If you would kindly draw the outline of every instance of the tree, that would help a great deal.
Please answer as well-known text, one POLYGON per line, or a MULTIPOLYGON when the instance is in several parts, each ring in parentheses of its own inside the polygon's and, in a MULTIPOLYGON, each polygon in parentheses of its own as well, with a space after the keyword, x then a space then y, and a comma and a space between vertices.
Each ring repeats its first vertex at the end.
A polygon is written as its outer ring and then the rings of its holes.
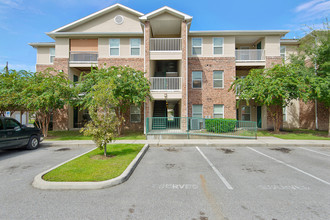
POLYGON ((35 73, 30 77, 29 76, 28 84, 21 94, 21 98, 24 102, 24 105, 31 111, 36 111, 36 118, 41 125, 41 128, 45 137, 47 137, 48 133, 48 129, 51 116, 55 111, 59 109, 63 109, 66 104, 71 100, 72 96, 72 83, 63 72, 59 72, 51 68, 49 68, 44 71, 35 73))
MULTIPOLYGON (((144 77, 144 73, 129 67, 117 66, 119 67, 113 66, 109 68, 92 68, 91 72, 87 74, 82 76, 78 84, 77 88, 78 94, 87 94, 93 91, 95 85, 99 82, 110 79, 113 83, 112 88, 112 92, 113 96, 116 101, 112 106, 115 113, 119 121, 117 128, 118 133, 120 136, 125 121, 124 116, 130 108, 131 105, 141 106, 148 98, 151 98, 150 91, 150 83, 147 78, 144 77)), ((93 102, 93 97, 86 95, 79 99, 77 97, 77 105, 83 106, 87 109, 93 102)))
POLYGON ((307 100, 309 89, 307 82, 306 84, 305 72, 299 65, 286 64, 276 65, 271 68, 263 69, 252 69, 246 78, 241 78, 234 81, 229 90, 238 91, 239 93, 239 102, 245 100, 249 105, 249 100, 255 99, 253 100, 260 105, 265 105, 269 112, 273 122, 275 132, 279 132, 281 124, 282 112, 283 107, 286 107, 293 99, 302 98, 303 100, 307 100))
POLYGON ((115 86, 114 83, 114 79, 109 78, 98 82, 97 84, 93 86, 92 91, 86 95, 90 101, 88 108, 91 119, 81 130, 85 135, 91 135, 94 141, 101 150, 104 149, 104 156, 107 157, 107 144, 111 142, 114 138, 116 129, 119 123, 119 120, 116 116, 113 106, 117 105, 118 101, 113 94, 115 86))

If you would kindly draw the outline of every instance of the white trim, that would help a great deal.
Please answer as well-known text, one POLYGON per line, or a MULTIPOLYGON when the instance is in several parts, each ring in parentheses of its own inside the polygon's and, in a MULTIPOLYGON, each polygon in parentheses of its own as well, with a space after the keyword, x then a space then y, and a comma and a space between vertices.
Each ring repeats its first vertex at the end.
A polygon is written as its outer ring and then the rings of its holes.
POLYGON ((213 37, 212 40, 212 54, 215 56, 219 56, 224 55, 224 37, 213 37), (215 46, 214 43, 214 39, 216 39, 217 38, 222 38, 222 48, 221 46, 222 50, 222 53, 220 54, 215 54, 214 51, 215 46))
POLYGON ((203 71, 192 71, 192 89, 203 89, 203 71), (201 74, 201 88, 194 88, 193 85, 194 87, 193 81, 194 83, 193 72, 200 72, 201 74))
POLYGON ((205 36, 210 35, 210 36, 229 35, 256 35, 256 34, 265 36, 268 35, 281 35, 283 36, 291 31, 287 30, 258 30, 260 31, 252 30, 222 30, 220 31, 191 31, 188 33, 192 36, 201 36, 201 35, 205 36))
MULTIPOLYGON (((202 117, 200 118, 203 118, 203 104, 193 104, 192 107, 192 117, 194 117, 193 105, 194 106, 198 106, 196 105, 202 106, 202 117)), ((199 113, 198 112, 198 114, 199 114, 199 113)))
POLYGON ((280 45, 280 55, 285 61, 286 59, 286 46, 284 45, 280 45), (284 50, 284 53, 281 53, 281 48, 284 48, 285 52, 284 50), (282 56, 283 55, 285 56, 282 56))
POLYGON ((214 112, 215 108, 216 105, 224 107, 222 109, 222 113, 223 117, 221 118, 225 118, 224 110, 225 112, 224 104, 213 104, 213 118, 216 118, 214 116, 215 114, 219 114, 220 113, 216 113, 214 112))
POLYGON ((203 56, 203 38, 201 37, 193 37, 195 38, 191 38, 191 56, 203 56), (201 39, 201 47, 200 45, 201 49, 201 54, 193 54, 193 39, 201 39))
POLYGON ((61 27, 50 32, 51 33, 62 31, 68 28, 72 28, 82 23, 84 23, 92 19, 102 15, 108 12, 112 11, 116 9, 121 9, 129 12, 138 16, 142 16, 144 14, 142 13, 127 7, 118 3, 101 10, 87 16, 73 22, 61 27))
POLYGON ((120 38, 109 38, 109 56, 112 57, 116 57, 120 56, 120 38), (119 41, 118 51, 118 55, 111 55, 111 44, 110 43, 111 39, 118 39, 119 41))
POLYGON ((53 47, 49 48, 49 63, 53 64, 54 63, 55 53, 55 49, 56 48, 53 47), (52 56, 51 52, 52 48, 54 50, 54 54, 52 56), (52 62, 52 58, 53 56, 53 60, 52 62))
MULTIPOLYGON (((141 38, 130 38, 129 41, 130 43, 130 56, 132 56, 136 57, 141 56, 141 38), (139 54, 137 55, 132 55, 132 52, 131 54, 132 50, 131 49, 132 49, 132 45, 131 40, 134 39, 138 39, 139 41, 139 54)), ((133 48, 137 49, 137 47, 133 47, 133 48)))
MULTIPOLYGON (((223 89, 224 87, 224 71, 222 70, 213 70, 212 75, 213 88, 218 89, 223 89), (222 72, 222 80, 221 78, 222 82, 222 87, 214 87, 214 72, 217 71, 222 72)), ((221 79, 217 79, 215 80, 219 80, 221 79)))
POLYGON ((185 19, 186 20, 192 20, 192 16, 190 16, 186 14, 176 10, 167 6, 165 6, 163 7, 158 9, 154 11, 144 15, 140 17, 141 18, 139 19, 144 21, 156 16, 165 12, 167 12, 175 16, 177 16, 185 19))

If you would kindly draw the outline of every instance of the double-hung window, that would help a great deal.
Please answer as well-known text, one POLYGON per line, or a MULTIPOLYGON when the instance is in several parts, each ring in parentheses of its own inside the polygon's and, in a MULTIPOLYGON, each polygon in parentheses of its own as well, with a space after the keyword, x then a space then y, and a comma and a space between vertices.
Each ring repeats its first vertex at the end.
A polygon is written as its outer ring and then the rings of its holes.
POLYGON ((280 55, 285 61, 286 57, 286 46, 280 46, 280 55))
POLYGON ((216 88, 222 88, 224 87, 223 78, 223 71, 213 71, 213 87, 216 88))
POLYGON ((140 51, 141 39, 137 38, 135 39, 130 39, 130 51, 132 56, 138 56, 140 55, 140 51))
POLYGON ((110 56, 119 56, 120 54, 120 39, 110 39, 110 56))
POLYGON ((241 113, 243 122, 244 121, 250 121, 250 117, 251 113, 250 110, 250 106, 242 106, 241 113))
POLYGON ((141 111, 140 107, 133 105, 131 105, 130 110, 130 122, 133 123, 137 123, 141 122, 141 111))
POLYGON ((192 74, 192 88, 202 88, 202 71, 193 71, 192 74))
POLYGON ((224 105, 220 104, 222 105, 216 104, 218 105, 214 105, 213 114, 213 118, 224 118, 224 105))
POLYGON ((203 118, 203 105, 192 105, 192 117, 195 118, 203 118))
POLYGON ((287 107, 284 107, 283 110, 283 121, 286 122, 287 120, 287 107))
POLYGON ((202 53, 202 38, 192 38, 192 55, 201 55, 202 53))
POLYGON ((223 50, 224 38, 220 37, 215 37, 217 38, 213 38, 213 54, 216 55, 221 55, 223 54, 223 50))
POLYGON ((50 63, 53 63, 54 62, 55 54, 55 48, 50 48, 49 53, 50 51, 50 63))

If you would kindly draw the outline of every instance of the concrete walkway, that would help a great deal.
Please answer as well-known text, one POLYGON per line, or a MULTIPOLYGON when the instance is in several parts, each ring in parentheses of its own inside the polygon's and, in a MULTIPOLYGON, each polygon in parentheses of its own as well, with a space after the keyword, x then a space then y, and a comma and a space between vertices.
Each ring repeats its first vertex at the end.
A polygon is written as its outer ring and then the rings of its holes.
MULTIPOLYGON (((153 147, 156 146, 192 146, 196 145, 213 146, 220 146, 243 147, 270 146, 284 147, 297 146, 320 147, 330 147, 330 140, 286 140, 278 138, 272 137, 260 137, 257 139, 195 139, 171 139, 149 140, 117 140, 112 143, 117 143, 144 144, 148 144, 153 147)), ((76 147, 84 146, 88 146, 95 145, 94 141, 88 140, 83 140, 61 141, 49 141, 45 140, 42 144, 42 146, 78 146, 76 147)))

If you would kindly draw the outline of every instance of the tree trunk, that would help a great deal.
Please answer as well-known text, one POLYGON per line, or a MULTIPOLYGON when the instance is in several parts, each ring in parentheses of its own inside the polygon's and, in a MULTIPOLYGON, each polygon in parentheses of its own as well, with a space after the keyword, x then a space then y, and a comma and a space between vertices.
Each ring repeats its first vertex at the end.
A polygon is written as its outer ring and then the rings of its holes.
POLYGON ((282 112, 281 114, 282 108, 281 106, 271 106, 269 109, 271 114, 272 122, 273 120, 274 131, 275 133, 279 133, 281 125, 281 120, 282 112))
POLYGON ((107 145, 108 144, 104 143, 104 156, 107 157, 107 145))

